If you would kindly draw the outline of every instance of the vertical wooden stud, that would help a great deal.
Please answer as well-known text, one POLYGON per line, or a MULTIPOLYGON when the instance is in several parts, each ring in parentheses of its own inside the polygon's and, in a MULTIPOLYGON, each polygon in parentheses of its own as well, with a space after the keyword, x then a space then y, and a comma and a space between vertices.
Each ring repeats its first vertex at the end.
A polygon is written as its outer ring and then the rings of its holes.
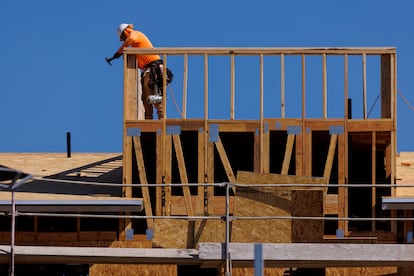
POLYGON ((312 176, 312 130, 304 126, 303 129, 303 137, 304 141, 303 152, 304 157, 303 168, 303 175, 308 176, 312 176))
POLYGON ((285 118, 285 55, 283 54, 281 54, 280 59, 280 65, 281 77, 280 75, 281 81, 281 118, 285 118))
MULTIPOLYGON (((341 134, 343 135, 338 135, 338 184, 346 184, 346 164, 347 160, 346 156, 346 143, 345 134, 341 134)), ((338 218, 346 218, 348 211, 348 206, 347 202, 348 198, 348 189, 345 187, 338 187, 338 218)), ((338 229, 342 229, 346 235, 347 232, 347 222, 343 220, 338 220, 338 229)))
POLYGON ((188 55, 186 52, 184 55, 184 61, 183 80, 183 88, 182 107, 182 112, 181 117, 184 119, 188 118, 187 117, 187 96, 188 78, 188 55))
POLYGON ((260 145, 259 143, 260 151, 260 172, 264 172, 264 153, 263 142, 264 122, 264 58, 263 54, 260 54, 260 114, 259 119, 260 117, 259 127, 259 131, 260 145))
MULTIPOLYGON (((207 175, 208 183, 214 183, 214 162, 215 164, 214 155, 214 143, 212 142, 208 142, 207 147, 207 162, 208 160, 207 167, 207 175)), ((214 214, 214 207, 213 203, 214 197, 214 186, 209 185, 207 188, 207 214, 214 214)))
MULTIPOLYGON (((372 161, 371 166, 372 164, 371 171, 371 175, 372 181, 371 179, 372 186, 372 190, 371 194, 372 200, 372 208, 371 206, 372 212, 372 217, 375 218, 376 216, 376 207, 375 209, 376 203, 376 164, 377 166, 376 160, 377 156, 376 155, 376 133, 374 130, 372 133, 372 142, 371 157, 372 161)), ((376 221, 374 220, 373 219, 371 227, 371 231, 376 231, 376 221)))
POLYGON ((270 136, 268 128, 266 126, 263 132, 263 140, 262 138, 263 146, 263 154, 260 158, 264 159, 262 160, 263 164, 262 173, 269 173, 270 167, 270 163, 269 165, 270 159, 270 136))
POLYGON ((303 176, 304 174, 304 154, 303 139, 305 139, 304 136, 305 136, 303 132, 299 133, 301 134, 296 134, 296 141, 295 146, 296 144, 295 150, 296 154, 295 158, 296 162, 295 166, 296 168, 296 175, 299 176, 303 176))
MULTIPOLYGON (((124 54, 124 122, 128 120, 138 120, 138 113, 137 109, 138 105, 138 93, 137 78, 138 70, 136 62, 136 56, 124 54)), ((123 143, 123 184, 132 184, 132 150, 133 152, 132 137, 127 136, 125 123, 124 125, 123 136, 124 145, 123 143)), ((120 219, 119 229, 120 235, 119 239, 124 239, 126 235, 125 234, 126 229, 130 229, 132 227, 130 219, 120 219)), ((132 188, 123 186, 122 192, 124 197, 128 198, 132 197, 132 188)))
POLYGON ((207 173, 205 169, 205 159, 206 155, 205 148, 206 148, 205 143, 205 131, 201 128, 198 132, 198 181, 199 185, 197 191, 197 201, 203 203, 204 203, 204 200, 205 186, 201 184, 207 183, 206 178, 207 173))
POLYGON ((306 69, 305 58, 305 54, 302 54, 302 119, 306 118, 306 69))
POLYGON ((231 54, 230 67, 230 119, 233 120, 235 119, 235 55, 233 54, 231 54))
POLYGON ((391 62, 391 55, 387 54, 389 55, 382 55, 381 58, 381 118, 391 118, 391 114, 393 109, 391 106, 391 102, 393 97, 392 95, 392 91, 391 62))
POLYGON ((208 120, 208 107, 209 109, 208 100, 208 95, 209 85, 208 81, 209 77, 208 70, 208 54, 204 54, 204 119, 207 120, 208 120))
POLYGON ((367 87, 366 70, 366 54, 364 53, 362 57, 364 59, 362 59, 363 79, 363 118, 366 119, 367 119, 367 87))
POLYGON ((164 184, 168 184, 165 187, 165 215, 170 217, 171 213, 171 203, 172 189, 171 185, 172 179, 171 180, 172 159, 172 136, 170 135, 166 135, 165 140, 164 147, 165 145, 164 152, 165 152, 164 159, 164 184))
POLYGON ((323 118, 326 119, 327 119, 327 56, 328 55, 324 54, 322 56, 322 105, 323 111, 322 109, 323 118))
MULTIPOLYGON (((163 166, 163 147, 164 149, 163 141, 163 137, 160 132, 157 132, 156 137, 156 164, 161 164, 161 166, 157 166, 156 171, 156 183, 160 184, 163 183, 163 175, 164 171, 163 166)), ((158 186, 155 188, 156 192, 156 207, 155 205, 156 210, 155 211, 157 216, 161 216, 163 213, 163 204, 164 200, 165 200, 163 191, 165 190, 163 186, 158 186)))

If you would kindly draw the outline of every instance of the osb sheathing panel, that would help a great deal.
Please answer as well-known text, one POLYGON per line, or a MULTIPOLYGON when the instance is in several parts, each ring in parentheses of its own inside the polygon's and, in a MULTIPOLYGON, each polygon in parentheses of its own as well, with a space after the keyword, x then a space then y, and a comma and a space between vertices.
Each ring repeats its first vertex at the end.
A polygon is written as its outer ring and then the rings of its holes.
POLYGON ((195 248, 199 242, 225 242, 225 222, 218 220, 200 220, 193 222, 189 222, 188 220, 166 219, 159 219, 154 221, 154 228, 153 241, 154 247, 169 248, 195 248))
POLYGON ((218 220, 205 220, 196 223, 195 234, 195 239, 196 243, 203 242, 225 242, 226 225, 224 221, 218 220))
POLYGON ((154 226, 153 241, 154 247, 169 248, 187 248, 189 242, 188 238, 188 234, 191 229, 189 229, 189 223, 185 220, 159 219, 154 221, 154 226))
POLYGON ((91 276, 151 276, 158 275, 162 276, 167 275, 172 276, 177 275, 177 265, 146 265, 136 264, 138 265, 130 264, 125 265, 101 264, 98 265, 93 265, 90 267, 89 274, 91 276))
MULTIPOLYGON (((239 186, 236 193, 234 207, 234 212, 235 216, 246 217, 270 217, 311 216, 323 216, 323 211, 324 189, 316 187, 303 187, 299 188, 289 187, 241 187, 239 186)), ((256 219, 252 220, 234 220, 231 232, 231 242, 267 242, 278 243, 301 242, 319 242, 323 240, 323 223, 320 221, 310 221, 298 220, 293 223, 293 228, 291 219, 267 219, 261 220, 256 219)), ((293 183, 326 184, 326 180, 322 178, 302 177, 274 174, 246 172, 240 171, 237 174, 237 182, 240 184, 276 184, 293 183)))
MULTIPOLYGON (((291 193, 291 215, 294 217, 323 217, 323 190, 293 190, 291 193)), ((292 222, 292 242, 314 242, 318 243, 323 241, 323 232, 324 234, 323 221, 321 220, 306 220, 294 219, 292 222)))
MULTIPOLYGON (((233 268, 232 271, 232 276, 251 276, 255 275, 254 272, 254 268, 233 268)), ((285 269, 283 268, 264 268, 263 273, 264 276, 283 276, 284 274, 285 269)))
MULTIPOLYGON (((401 152, 397 157, 397 178, 396 180, 397 184, 410 184, 414 183, 414 152, 401 152)), ((410 197, 414 196, 414 187, 396 187, 396 197, 410 197)))
MULTIPOLYGON (((237 190, 237 195, 234 200, 234 215, 239 216, 251 217, 266 216, 317 216, 323 216, 323 192, 320 190, 309 190, 277 191, 270 193, 268 189, 264 193, 255 189, 241 188, 237 190)), ((323 225, 322 221, 300 220, 294 221, 294 226, 292 229, 292 221, 287 219, 273 220, 236 220, 232 222, 231 237, 231 242, 321 242, 323 239, 323 225)), ((155 221, 153 241, 155 247, 168 248, 195 248, 199 242, 225 242, 225 222, 220 220, 208 220, 198 221, 191 223, 187 220, 167 219, 160 219, 155 221)))
MULTIPOLYGON (((90 266, 89 273, 90 276, 141 276, 164 275, 177 275, 177 265, 139 264, 95 264, 90 266)), ((119 247, 128 248, 151 248, 151 241, 114 241, 110 247, 114 247, 119 248, 119 247)))
POLYGON ((397 267, 353 267, 345 268, 338 267, 334 268, 326 268, 325 271, 325 275, 328 276, 386 276, 397 275, 397 267))
MULTIPOLYGON (((234 205, 234 212, 235 216, 247 217, 270 216, 290 216, 291 201, 290 200, 290 193, 277 191, 273 193, 259 191, 254 189, 242 188, 238 187, 234 205)), ((291 220, 286 219, 280 220, 273 220, 236 220, 232 222, 231 241, 234 242, 274 242, 286 243, 291 242, 291 220)))

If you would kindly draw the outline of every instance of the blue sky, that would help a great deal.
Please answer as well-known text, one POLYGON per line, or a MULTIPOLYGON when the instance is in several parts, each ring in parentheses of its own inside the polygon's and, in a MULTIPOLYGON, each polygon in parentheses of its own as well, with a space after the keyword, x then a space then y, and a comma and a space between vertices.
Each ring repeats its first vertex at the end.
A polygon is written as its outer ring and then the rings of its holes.
MULTIPOLYGON (((76 152, 118 152, 122 151, 123 81, 123 66, 121 60, 114 61, 113 66, 108 66, 104 60, 104 56, 111 56, 120 45, 115 31, 118 24, 125 22, 131 23, 148 35, 156 47, 352 47, 391 46, 397 48, 398 66, 398 89, 403 92, 410 102, 414 104, 412 66, 414 62, 414 38, 412 34, 414 1, 359 0, 337 1, 330 0, 248 1, 239 0, 221 1, 170 1, 166 0, 150 1, 111 1, 1 0, 0 5, 0 25, 2 38, 0 45, 0 113, 1 119, 0 152, 66 152, 66 132, 72 132, 72 150, 76 152)), ((414 114, 398 95, 398 124, 397 141, 398 151, 414 151, 412 124, 414 114)), ((180 92, 180 71, 175 69, 176 81, 172 82, 175 94, 180 92)), ((257 78, 257 70, 251 70, 247 67, 240 70, 257 78)), ((248 110, 251 103, 247 97, 240 105, 248 110)), ((189 112, 196 112, 203 107, 198 100, 199 107, 191 105, 189 112)), ((218 101, 214 112, 219 113, 220 107, 227 108, 218 101)), ((212 61, 211 70, 221 68, 212 61)), ((377 92, 371 92, 371 104, 377 92)), ((296 93, 288 94, 294 102, 296 93)), ((337 101, 343 102, 342 94, 337 101)), ((218 85, 212 83, 210 90, 218 85)), ((266 79, 270 86, 272 80, 266 79)))

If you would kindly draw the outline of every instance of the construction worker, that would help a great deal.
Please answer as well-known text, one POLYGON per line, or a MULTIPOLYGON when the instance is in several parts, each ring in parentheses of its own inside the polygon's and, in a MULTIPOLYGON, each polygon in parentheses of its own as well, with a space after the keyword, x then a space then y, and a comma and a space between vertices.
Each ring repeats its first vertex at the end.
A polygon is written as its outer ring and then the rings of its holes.
MULTIPOLYGON (((137 55, 137 62, 138 66, 141 70, 142 98, 145 110, 145 119, 153 119, 153 105, 157 109, 158 119, 164 118, 164 108, 162 98, 163 79, 162 74, 163 62, 159 55, 137 55)), ((122 55, 124 47, 153 48, 153 46, 151 42, 144 33, 133 29, 133 24, 122 23, 117 28, 117 33, 123 44, 113 56, 112 58, 107 58, 108 64, 112 60, 118 58, 122 55)), ((167 70, 167 83, 172 82, 172 75, 171 71, 167 70)))

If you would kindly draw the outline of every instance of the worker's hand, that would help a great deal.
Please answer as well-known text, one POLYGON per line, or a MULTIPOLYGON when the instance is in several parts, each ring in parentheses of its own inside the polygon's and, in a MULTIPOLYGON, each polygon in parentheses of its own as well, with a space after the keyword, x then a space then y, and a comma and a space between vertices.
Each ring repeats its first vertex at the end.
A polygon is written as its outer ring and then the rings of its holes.
POLYGON ((112 66, 111 61, 118 58, 123 54, 119 54, 117 51, 111 58, 106 57, 105 59, 110 66, 111 64, 112 66))

